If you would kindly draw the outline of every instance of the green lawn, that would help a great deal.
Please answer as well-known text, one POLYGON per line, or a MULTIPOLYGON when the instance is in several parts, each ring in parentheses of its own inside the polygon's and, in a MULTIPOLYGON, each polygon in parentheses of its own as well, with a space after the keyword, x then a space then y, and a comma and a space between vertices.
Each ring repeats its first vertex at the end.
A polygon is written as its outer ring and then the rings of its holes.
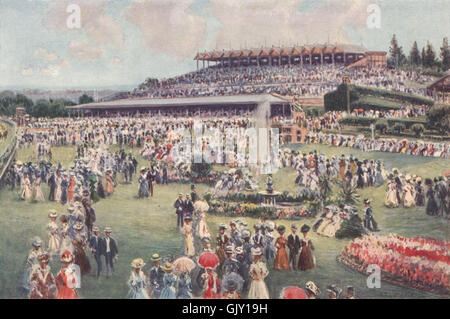
MULTIPOLYGON (((126 284, 130 270, 129 264, 133 258, 141 257, 148 261, 149 257, 156 252, 163 255, 180 253, 184 241, 176 228, 176 217, 172 205, 179 192, 190 192, 189 184, 171 184, 162 186, 156 185, 154 198, 140 200, 135 197, 138 187, 136 181, 129 185, 119 185, 112 197, 102 200, 95 205, 97 216, 97 225, 101 227, 109 226, 113 227, 113 236, 118 240, 119 250, 119 258, 114 277, 110 279, 103 277, 98 280, 92 275, 84 276, 80 293, 83 298, 125 298, 128 290, 126 284)), ((49 208, 56 208, 60 214, 64 213, 62 205, 48 202, 35 204, 27 203, 18 200, 18 193, 3 189, 0 193, 0 224, 2 228, 0 235, 0 298, 24 298, 17 289, 23 275, 25 262, 30 246, 30 239, 36 235, 46 238, 45 227, 48 221, 47 216, 49 208)), ((367 289, 365 276, 348 269, 337 263, 336 258, 342 248, 348 241, 321 237, 311 232, 311 238, 316 248, 315 252, 317 267, 311 272, 281 272, 270 269, 270 273, 266 281, 272 298, 277 298, 282 287, 289 285, 303 285, 311 279, 322 288, 323 297, 326 297, 325 287, 333 283, 343 287, 350 284, 355 286, 357 295, 366 298, 432 298, 437 296, 427 293, 383 283, 380 289, 367 289)), ((423 209, 388 209, 383 206, 384 192, 385 186, 375 189, 366 189, 361 192, 362 197, 371 197, 374 201, 374 215, 383 233, 393 232, 405 236, 428 236, 440 239, 448 239, 449 224, 440 219, 426 216, 423 209)), ((315 149, 328 155, 352 154, 361 159, 369 158, 384 160, 388 169, 396 167, 402 171, 427 177, 436 176, 445 168, 449 167, 449 161, 385 153, 365 153, 347 148, 335 148, 319 145, 295 145, 291 147, 307 152, 315 149)), ((275 190, 295 191, 294 182, 296 175, 294 169, 280 169, 274 176, 275 190)), ((72 147, 54 148, 53 155, 55 162, 59 161, 64 165, 69 165, 75 153, 72 147)), ((208 216, 208 223, 214 237, 219 223, 228 223, 231 217, 208 216)), ((33 160, 33 153, 28 149, 20 150, 18 160, 33 160)), ((212 188, 205 185, 197 185, 197 190, 200 195, 212 188)), ((300 226, 304 223, 313 224, 313 218, 295 222, 300 226)), ((60 269, 57 261, 51 264, 54 274, 60 269)), ((257 220, 245 218, 251 228, 257 220)), ((283 221, 279 223, 290 227, 290 221, 283 221)), ((146 164, 139 156, 139 166, 146 164)), ((49 192, 45 186, 44 193, 49 192)))

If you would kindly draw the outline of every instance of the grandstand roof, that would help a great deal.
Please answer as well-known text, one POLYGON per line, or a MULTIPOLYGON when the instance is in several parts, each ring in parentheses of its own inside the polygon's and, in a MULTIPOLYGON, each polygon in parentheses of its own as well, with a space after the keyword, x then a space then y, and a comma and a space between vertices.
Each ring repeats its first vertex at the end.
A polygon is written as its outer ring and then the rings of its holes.
POLYGON ((284 99, 268 94, 250 94, 248 95, 216 96, 204 97, 191 97, 162 99, 125 99, 103 102, 83 104, 67 107, 68 110, 94 110, 109 109, 132 108, 150 108, 163 107, 202 106, 225 105, 239 104, 240 105, 254 105, 263 102, 268 102, 271 104, 285 104, 289 102, 284 99))
POLYGON ((267 56, 290 55, 305 54, 336 53, 340 53, 344 52, 351 53, 366 53, 367 49, 361 45, 345 44, 312 44, 308 45, 284 46, 277 46, 256 48, 236 50, 223 50, 221 54, 219 54, 215 51, 199 53, 194 57, 194 60, 216 60, 222 57, 228 57, 267 56))

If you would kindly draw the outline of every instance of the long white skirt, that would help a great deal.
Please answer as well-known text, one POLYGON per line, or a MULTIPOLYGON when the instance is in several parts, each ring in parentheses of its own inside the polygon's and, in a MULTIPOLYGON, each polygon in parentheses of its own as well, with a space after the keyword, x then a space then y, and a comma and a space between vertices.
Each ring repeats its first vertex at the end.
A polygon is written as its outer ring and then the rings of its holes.
POLYGON ((264 281, 265 280, 252 280, 249 291, 248 298, 251 299, 269 299, 269 293, 266 285, 264 281))

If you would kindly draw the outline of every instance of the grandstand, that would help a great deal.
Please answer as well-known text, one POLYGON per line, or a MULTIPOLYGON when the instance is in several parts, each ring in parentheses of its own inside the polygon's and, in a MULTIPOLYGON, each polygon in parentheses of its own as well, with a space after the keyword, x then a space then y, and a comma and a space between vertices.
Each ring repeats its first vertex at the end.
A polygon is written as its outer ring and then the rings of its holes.
POLYGON ((194 58, 197 62, 197 71, 199 68, 199 62, 201 62, 203 68, 212 64, 222 68, 227 67, 254 66, 261 66, 268 65, 272 66, 295 65, 312 65, 337 64, 350 65, 364 58, 364 67, 381 66, 386 66, 386 52, 369 52, 365 47, 351 44, 336 44, 333 45, 329 44, 319 44, 284 47, 265 47, 250 49, 213 51, 198 53, 194 58))

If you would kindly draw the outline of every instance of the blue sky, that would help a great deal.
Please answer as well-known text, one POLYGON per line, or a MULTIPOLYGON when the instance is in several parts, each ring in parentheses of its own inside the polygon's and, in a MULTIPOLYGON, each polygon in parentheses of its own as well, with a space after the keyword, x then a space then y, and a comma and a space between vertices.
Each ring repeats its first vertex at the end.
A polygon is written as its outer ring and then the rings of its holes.
POLYGON ((444 37, 449 36, 450 24, 450 0, 245 0, 72 0, 0 0, 0 87, 60 88, 83 87, 135 86, 147 77, 163 78, 187 72, 196 68, 193 59, 197 51, 228 48, 259 47, 265 43, 269 45, 304 43, 344 42, 364 45, 370 50, 387 50, 390 39, 394 32, 407 54, 414 40, 422 47, 428 39, 438 51, 444 37), (69 29, 65 23, 69 15, 66 10, 70 3, 80 6, 81 29, 69 29), (367 8, 371 3, 380 7, 381 28, 367 28, 367 8))

